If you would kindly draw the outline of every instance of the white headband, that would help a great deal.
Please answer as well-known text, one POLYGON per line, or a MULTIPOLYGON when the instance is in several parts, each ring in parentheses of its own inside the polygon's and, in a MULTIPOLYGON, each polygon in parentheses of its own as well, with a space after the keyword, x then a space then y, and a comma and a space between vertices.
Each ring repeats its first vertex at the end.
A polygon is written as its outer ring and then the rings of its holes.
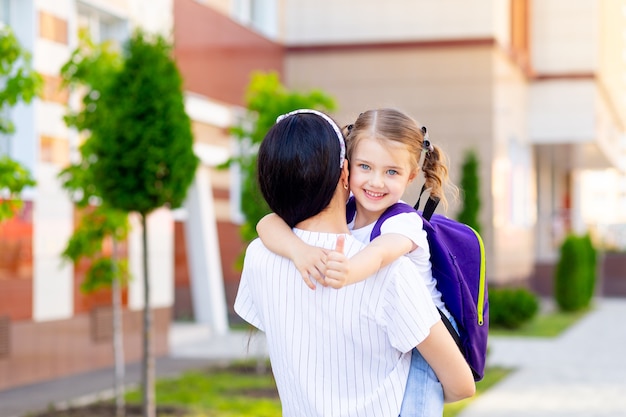
POLYGON ((327 115, 319 111, 311 109, 299 109, 293 111, 286 114, 281 115, 277 117, 276 122, 277 123, 290 116, 298 114, 313 114, 318 116, 322 118, 329 123, 335 132, 339 140, 340 146, 340 168, 343 168, 345 158, 346 148, 344 139, 340 129, 336 123, 327 115))

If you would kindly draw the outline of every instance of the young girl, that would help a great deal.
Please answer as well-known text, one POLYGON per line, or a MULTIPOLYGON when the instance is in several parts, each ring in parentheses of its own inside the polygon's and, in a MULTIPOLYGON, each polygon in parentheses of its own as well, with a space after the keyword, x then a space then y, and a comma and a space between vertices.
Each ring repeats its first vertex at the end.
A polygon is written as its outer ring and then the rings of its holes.
MULTIPOLYGON (((347 155, 350 165, 349 185, 356 204, 356 215, 347 221, 354 237, 367 243, 376 221, 387 208, 400 200, 407 187, 418 175, 420 158, 424 152, 422 167, 426 187, 430 189, 430 194, 440 198, 445 206, 446 201, 443 186, 450 185, 444 154, 428 140, 425 128, 421 128, 412 118, 395 109, 378 109, 362 113, 354 124, 343 130, 346 135, 347 155)), ((428 244, 422 221, 417 213, 402 213, 385 220, 381 227, 381 235, 369 243, 367 247, 349 260, 342 253, 325 251, 307 245, 294 235, 288 227, 278 216, 271 214, 262 219, 257 226, 257 230, 264 244, 271 250, 292 260, 309 286, 315 288, 314 280, 323 285, 338 288, 361 281, 401 256, 407 255, 417 267, 429 290, 436 306, 454 323, 442 300, 431 270, 428 244)), ((401 416, 441 416, 443 412, 443 391, 437 377, 418 351, 414 348, 406 392, 403 402, 401 416)))

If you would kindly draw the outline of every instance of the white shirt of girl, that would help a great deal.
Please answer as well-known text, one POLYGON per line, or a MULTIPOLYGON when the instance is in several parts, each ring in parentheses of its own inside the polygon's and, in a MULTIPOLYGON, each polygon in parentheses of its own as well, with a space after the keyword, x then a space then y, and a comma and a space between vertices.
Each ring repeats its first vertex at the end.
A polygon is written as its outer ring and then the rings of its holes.
MULTIPOLYGON (((400 213, 385 220, 380 227, 381 235, 392 233, 399 234, 406 237, 416 244, 417 248, 405 256, 419 269, 419 273, 432 297, 435 306, 445 313, 449 317, 450 315, 443 302, 441 293, 436 286, 436 281, 432 274, 432 266, 430 260, 429 246, 426 232, 423 228, 423 222, 421 217, 416 213, 400 213)), ((347 224, 353 236, 358 240, 366 244, 370 242, 370 236, 375 224, 375 222, 358 229, 353 229, 356 216, 347 224)))

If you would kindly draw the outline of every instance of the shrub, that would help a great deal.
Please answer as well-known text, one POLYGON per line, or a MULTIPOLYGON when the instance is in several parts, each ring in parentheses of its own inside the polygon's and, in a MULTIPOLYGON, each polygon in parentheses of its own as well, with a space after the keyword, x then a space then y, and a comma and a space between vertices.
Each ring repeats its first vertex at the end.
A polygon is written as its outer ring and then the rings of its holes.
POLYGON ((489 295, 490 322, 493 327, 502 327, 510 329, 515 329, 526 323, 537 315, 539 308, 539 303, 535 294, 524 288, 489 288, 489 295))
POLYGON ((462 166, 461 188, 462 192, 462 207, 457 217, 457 220, 470 226, 480 234, 481 228, 479 221, 480 207, 481 209, 480 193, 479 162, 477 154, 474 150, 470 149, 465 154, 462 166))
POLYGON ((555 300, 562 311, 578 311, 589 307, 595 290, 597 255, 589 234, 581 236, 570 233, 564 240, 560 249, 560 257, 555 270, 554 289, 555 300))

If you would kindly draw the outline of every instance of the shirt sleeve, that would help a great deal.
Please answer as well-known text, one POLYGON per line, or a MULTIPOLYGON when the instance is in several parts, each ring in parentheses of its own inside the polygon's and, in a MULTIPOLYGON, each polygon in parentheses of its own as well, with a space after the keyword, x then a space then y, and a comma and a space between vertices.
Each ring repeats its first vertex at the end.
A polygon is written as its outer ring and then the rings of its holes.
POLYGON ((244 259, 244 264, 237 294, 234 305, 235 312, 243 319, 260 330, 265 331, 259 310, 254 297, 255 291, 252 287, 257 280, 254 279, 255 268, 251 264, 258 258, 255 255, 261 248, 259 239, 257 239, 248 246, 244 259))
POLYGON ((380 318, 386 328, 391 345, 402 352, 407 352, 420 343, 429 335, 431 328, 440 318, 430 294, 423 280, 417 278, 418 270, 410 261, 403 257, 396 261, 388 267, 386 279, 385 295, 380 313, 380 318))
POLYGON ((415 212, 413 213, 400 213, 390 217, 383 222, 381 226, 381 235, 384 234, 394 233, 399 234, 408 238, 412 241, 419 247, 424 248, 428 247, 426 231, 423 228, 423 222, 420 216, 415 212))

